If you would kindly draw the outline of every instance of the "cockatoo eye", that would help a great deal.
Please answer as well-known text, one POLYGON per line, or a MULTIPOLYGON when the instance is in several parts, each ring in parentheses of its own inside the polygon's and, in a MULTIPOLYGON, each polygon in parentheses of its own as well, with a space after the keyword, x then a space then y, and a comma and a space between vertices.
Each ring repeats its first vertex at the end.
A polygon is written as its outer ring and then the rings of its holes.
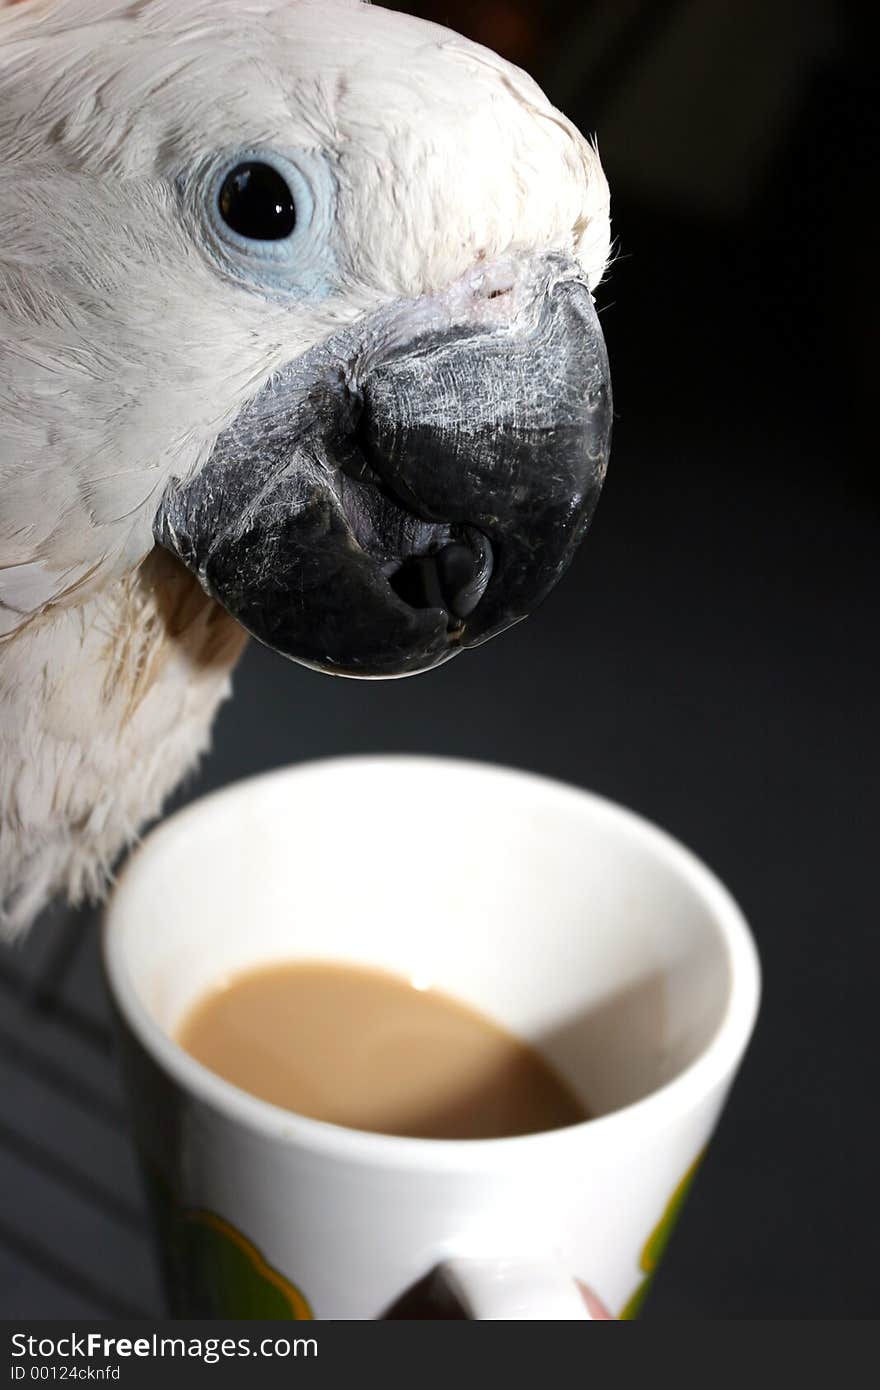
POLYGON ((328 294, 334 282, 336 261, 336 183, 330 159, 321 150, 279 150, 253 145, 212 158, 207 165, 181 177, 178 185, 184 210, 192 216, 215 260, 242 285, 249 284, 262 293, 313 297, 328 294))
POLYGON ((218 207, 220 215, 227 226, 239 236, 256 241, 277 241, 288 237, 295 229, 297 218, 294 197, 286 181, 278 171, 267 163, 248 161, 233 168, 225 177, 219 190, 218 207))

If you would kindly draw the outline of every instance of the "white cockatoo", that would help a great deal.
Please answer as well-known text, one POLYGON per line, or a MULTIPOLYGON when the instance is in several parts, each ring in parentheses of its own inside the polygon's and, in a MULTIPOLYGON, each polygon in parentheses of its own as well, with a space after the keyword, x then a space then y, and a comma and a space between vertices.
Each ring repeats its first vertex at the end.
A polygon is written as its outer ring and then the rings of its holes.
POLYGON ((425 670, 526 615, 558 579, 588 524, 606 467, 611 411, 607 359, 591 295, 609 256, 609 193, 596 151, 521 70, 443 28, 352 0, 0 0, 0 907, 7 932, 25 926, 53 893, 100 894, 114 860, 207 746, 212 720, 248 632, 288 657, 336 674, 390 676, 425 670))

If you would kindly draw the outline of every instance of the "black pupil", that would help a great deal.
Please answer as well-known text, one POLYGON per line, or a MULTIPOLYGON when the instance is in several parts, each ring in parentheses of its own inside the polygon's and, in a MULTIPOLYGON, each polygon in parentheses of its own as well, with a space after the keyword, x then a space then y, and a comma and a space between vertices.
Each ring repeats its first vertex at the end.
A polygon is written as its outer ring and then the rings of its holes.
POLYGON ((295 227, 296 217, 295 205, 290 189, 280 174, 269 165, 257 162, 248 162, 235 167, 225 178, 219 194, 219 210, 226 224, 239 235, 253 240, 278 240, 289 236, 295 227))

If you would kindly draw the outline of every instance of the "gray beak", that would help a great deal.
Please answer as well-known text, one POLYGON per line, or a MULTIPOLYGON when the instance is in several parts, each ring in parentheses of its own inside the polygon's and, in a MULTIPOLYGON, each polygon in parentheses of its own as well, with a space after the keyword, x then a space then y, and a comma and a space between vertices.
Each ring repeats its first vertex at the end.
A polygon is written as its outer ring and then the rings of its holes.
POLYGON ((576 263, 558 255, 512 263, 507 277, 474 275, 443 295, 382 310, 294 361, 256 395, 218 439, 208 462, 194 478, 168 486, 155 521, 156 540, 173 551, 216 599, 258 639, 288 657, 329 672, 360 676, 396 676, 425 670, 517 623, 541 602, 566 569, 595 509, 608 460, 612 409, 607 354, 592 298, 576 263))

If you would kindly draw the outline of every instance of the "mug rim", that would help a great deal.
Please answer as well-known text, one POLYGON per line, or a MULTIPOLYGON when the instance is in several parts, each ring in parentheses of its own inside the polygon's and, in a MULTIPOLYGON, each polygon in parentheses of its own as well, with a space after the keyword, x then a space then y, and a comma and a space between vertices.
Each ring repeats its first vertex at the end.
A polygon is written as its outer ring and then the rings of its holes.
POLYGON ((105 974, 116 1014, 161 1071, 184 1092, 235 1122, 281 1143, 332 1156, 421 1167, 468 1168, 491 1159, 492 1165, 522 1161, 538 1148, 567 1142, 579 1130, 603 1137, 636 1126, 650 1130, 695 1107, 719 1082, 732 1078, 749 1041, 755 1023, 761 992, 761 971, 756 945, 744 916, 728 889, 697 855, 660 826, 615 801, 571 783, 523 769, 480 760, 419 754, 392 753, 347 755, 311 759, 238 780, 195 800, 168 817, 139 843, 121 871, 103 913, 102 951, 105 974), (375 1133, 308 1118, 248 1093, 196 1061, 154 1021, 138 996, 128 969, 122 931, 126 895, 138 890, 155 854, 189 821, 199 819, 265 785, 331 769, 342 772, 391 764, 443 768, 529 783, 572 804, 590 805, 604 817, 656 850, 702 902, 726 951, 729 980, 724 1010, 713 1033, 696 1057, 672 1078, 639 1099, 601 1115, 559 1129, 488 1139, 433 1139, 375 1133))

